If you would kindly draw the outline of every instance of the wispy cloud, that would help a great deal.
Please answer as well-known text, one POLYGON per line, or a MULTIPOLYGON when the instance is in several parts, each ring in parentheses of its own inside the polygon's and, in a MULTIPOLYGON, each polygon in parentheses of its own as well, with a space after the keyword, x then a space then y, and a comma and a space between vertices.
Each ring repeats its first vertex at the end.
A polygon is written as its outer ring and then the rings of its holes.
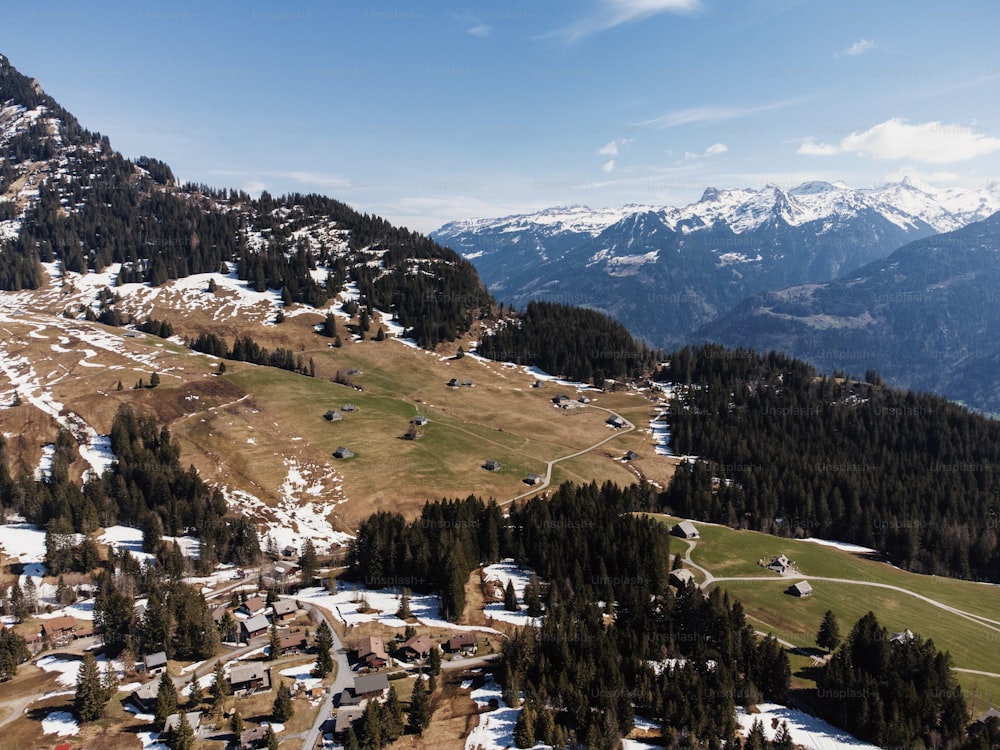
POLYGON ((856 56, 861 55, 878 48, 877 42, 867 39, 862 38, 837 54, 838 57, 849 56, 856 56))
POLYGON ((854 132, 844 138, 837 144, 818 143, 811 140, 805 142, 796 150, 799 155, 820 156, 829 156, 841 154, 854 154, 881 160, 906 159, 927 163, 942 164, 962 161, 986 155, 1000 150, 1000 138, 986 136, 965 125, 934 122, 911 124, 901 118, 894 118, 862 131, 854 132))
POLYGON ((570 24, 551 35, 562 37, 569 42, 575 42, 591 35, 666 12, 675 13, 690 13, 699 10, 703 0, 602 0, 592 13, 570 24))
POLYGON ((602 170, 607 173, 613 172, 616 166, 616 163, 614 159, 610 159, 602 165, 602 170))
POLYGON ((484 37, 489 36, 492 32, 492 27, 484 23, 479 23, 466 30, 470 34, 479 37, 484 37))
POLYGON ((742 107, 736 106, 721 106, 695 107, 671 112, 649 120, 636 123, 641 127, 657 127, 668 128, 691 124, 706 123, 715 123, 744 117, 760 113, 786 108, 802 102, 802 98, 742 107))

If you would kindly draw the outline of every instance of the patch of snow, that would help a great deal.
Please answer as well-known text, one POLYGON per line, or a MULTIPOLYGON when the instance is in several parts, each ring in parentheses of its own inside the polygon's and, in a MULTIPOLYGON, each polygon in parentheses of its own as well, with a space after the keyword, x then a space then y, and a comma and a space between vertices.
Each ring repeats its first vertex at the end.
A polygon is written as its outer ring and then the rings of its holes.
POLYGON ((67 736, 76 735, 79 731, 79 724, 71 713, 64 711, 49 712, 49 714, 41 721, 43 734, 55 734, 59 736, 67 736))
POLYGON ((777 730, 771 727, 774 719, 779 727, 782 721, 786 722, 794 743, 813 750, 878 750, 877 746, 866 743, 818 718, 801 711, 776 704, 758 704, 759 714, 750 714, 741 708, 737 708, 737 720, 745 732, 749 732, 754 720, 759 719, 763 724, 765 736, 770 740, 774 739, 777 730))
POLYGON ((878 554, 877 550, 849 543, 815 538, 806 538, 802 540, 820 545, 834 548, 851 553, 864 554, 873 553, 878 554))
POLYGON ((483 567, 483 582, 497 581, 501 590, 505 591, 508 581, 512 581, 519 604, 519 610, 515 612, 506 610, 504 601, 486 603, 483 609, 488 618, 521 626, 539 624, 540 618, 529 617, 522 605, 525 588, 530 580, 532 571, 519 568, 513 559, 505 559, 498 563, 483 567))

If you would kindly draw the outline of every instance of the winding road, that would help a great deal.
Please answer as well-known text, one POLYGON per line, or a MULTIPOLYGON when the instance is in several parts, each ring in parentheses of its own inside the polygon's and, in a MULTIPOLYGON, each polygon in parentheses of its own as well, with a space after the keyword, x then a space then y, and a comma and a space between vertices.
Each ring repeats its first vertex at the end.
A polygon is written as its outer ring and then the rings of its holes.
MULTIPOLYGON (((885 589, 908 595, 940 609, 965 619, 1000 634, 1000 621, 966 611, 904 588, 890 584, 842 578, 806 575, 796 572, 794 574, 781 576, 736 576, 716 577, 709 571, 692 560, 691 554, 697 546, 697 540, 683 540, 687 542, 688 548, 683 559, 684 564, 704 575, 704 581, 698 585, 703 589, 714 583, 737 582, 773 582, 777 580, 798 580, 821 581, 885 589)), ((991 677, 1000 677, 998 673, 953 667, 955 671, 991 677)))

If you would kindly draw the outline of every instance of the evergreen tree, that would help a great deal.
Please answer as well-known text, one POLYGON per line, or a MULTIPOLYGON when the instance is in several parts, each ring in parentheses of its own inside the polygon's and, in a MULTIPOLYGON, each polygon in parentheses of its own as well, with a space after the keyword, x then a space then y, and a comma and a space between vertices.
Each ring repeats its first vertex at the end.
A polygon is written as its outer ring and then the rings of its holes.
POLYGON ((343 743, 344 750, 360 750, 360 743, 353 727, 350 725, 344 734, 343 743))
POLYGON ((508 579, 507 585, 505 589, 504 599, 505 611, 516 612, 520 609, 519 608, 515 591, 512 579, 508 579))
POLYGON ((178 711, 178 696, 176 688, 168 672, 164 671, 159 681, 156 710, 155 713, 156 722, 162 726, 167 717, 178 711))
POLYGON ((238 738, 244 730, 244 723, 242 715, 238 709, 235 709, 230 721, 230 731, 238 738))
POLYGON ((357 739, 362 750, 379 750, 383 744, 382 730, 379 715, 379 707, 376 701, 368 700, 358 726, 357 739))
POLYGON ((181 712, 177 727, 173 731, 168 741, 168 747, 172 750, 190 750, 194 747, 195 739, 194 731, 189 721, 185 712, 181 712))
POLYGON ((519 713, 515 726, 513 736, 515 744, 519 748, 529 748, 534 746, 535 742, 535 735, 534 731, 535 721, 535 713, 530 704, 526 704, 519 713))
POLYGON ((117 673, 110 659, 105 665, 105 669, 101 681, 102 692, 105 702, 110 701, 116 694, 120 685, 117 673))
POLYGON ((536 617, 541 616, 542 612, 541 603, 541 588, 536 574, 533 572, 525 588, 524 597, 524 602, 527 608, 527 614, 532 617, 536 617))
POLYGON ((333 642, 332 633, 325 620, 321 620, 320 624, 316 631, 315 644, 317 655, 316 662, 311 672, 313 676, 323 678, 333 670, 333 661, 331 653, 333 642))
POLYGON ((291 698, 290 690, 286 684, 282 681, 277 690, 272 709, 272 716, 275 722, 283 723, 292 717, 294 709, 291 698))
POLYGON ((156 388, 160 383, 160 377, 157 372, 153 372, 150 377, 149 386, 151 388, 156 388))
POLYGON ((265 747, 269 750, 279 750, 279 740, 274 732, 273 727, 269 725, 266 732, 265 739, 265 747))
POLYGON ((269 631, 269 642, 267 658, 268 661, 275 661, 280 655, 280 637, 278 633, 276 622, 272 622, 269 631))
POLYGON ((767 750, 769 745, 764 732, 764 728, 760 719, 755 718, 753 722, 744 745, 744 750, 767 750))
POLYGON ((388 742, 392 742, 402 736, 405 730, 405 719, 401 703, 394 685, 390 685, 389 694, 385 705, 384 716, 382 727, 383 738, 388 742))
POLYGON ((337 336, 336 327, 336 319, 333 313, 327 312, 322 328, 322 335, 323 335, 329 338, 334 338, 337 336))
POLYGON ((221 713, 225 702, 226 698, 232 694, 232 687, 228 677, 226 677, 224 667, 221 660, 216 662, 213 672, 214 680, 210 691, 213 701, 213 708, 217 713, 221 713))
POLYGON ((196 674, 192 673, 192 677, 189 686, 189 706, 194 710, 199 706, 203 699, 203 691, 199 679, 196 674))
POLYGON ((408 724, 414 732, 421 734, 426 727, 429 726, 431 713, 429 697, 425 688, 423 678, 421 673, 418 677, 413 687, 408 715, 408 724))
POLYGON ((841 641, 840 629, 837 619, 832 610, 827 610, 825 613, 816 637, 816 644, 821 648, 825 649, 829 652, 833 652, 839 645, 841 641))
POLYGON ((786 721, 782 721, 781 725, 776 734, 772 744, 774 750, 794 750, 794 743, 786 721))
POLYGON ((9 628, 0 625, 0 682, 8 681, 16 675, 18 665, 26 661, 31 657, 25 638, 9 628))
POLYGON ((303 586, 310 586, 316 574, 317 564, 317 555, 315 547, 311 539, 307 538, 303 544, 300 556, 298 562, 300 569, 300 581, 303 586))
POLYGON ((86 722, 94 721, 102 716, 107 701, 96 659, 91 652, 86 652, 79 670, 74 699, 74 708, 81 721, 86 722))
POLYGON ((398 618, 405 620, 411 617, 409 602, 410 593, 408 587, 403 587, 399 607, 396 613, 398 618))
POLYGON ((433 645, 430 650, 428 660, 428 672, 433 678, 441 673, 441 652, 437 645, 433 645))

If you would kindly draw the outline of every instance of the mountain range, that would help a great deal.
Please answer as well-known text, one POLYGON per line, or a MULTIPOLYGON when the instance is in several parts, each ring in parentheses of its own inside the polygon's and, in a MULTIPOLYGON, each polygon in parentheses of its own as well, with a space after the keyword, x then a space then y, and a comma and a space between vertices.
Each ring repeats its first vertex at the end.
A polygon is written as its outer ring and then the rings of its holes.
POLYGON ((430 235, 474 262, 481 276, 498 299, 520 306, 535 298, 596 308, 613 316, 654 346, 672 346, 686 341, 700 327, 721 316, 752 294, 804 283, 825 282, 885 256, 910 241, 960 228, 1000 210, 1000 184, 993 183, 980 190, 938 189, 908 178, 901 182, 871 189, 853 189, 842 183, 810 182, 788 189, 771 184, 759 189, 706 189, 700 201, 683 207, 629 205, 614 209, 593 210, 582 206, 554 208, 531 214, 451 222, 430 235))
POLYGON ((885 258, 868 264, 831 282, 802 285, 756 295, 698 331, 695 336, 724 344, 785 352, 808 361, 827 371, 836 368, 856 375, 873 369, 893 385, 914 390, 933 391, 987 412, 1000 413, 1000 338, 1000 213, 951 232, 911 242, 885 258))

